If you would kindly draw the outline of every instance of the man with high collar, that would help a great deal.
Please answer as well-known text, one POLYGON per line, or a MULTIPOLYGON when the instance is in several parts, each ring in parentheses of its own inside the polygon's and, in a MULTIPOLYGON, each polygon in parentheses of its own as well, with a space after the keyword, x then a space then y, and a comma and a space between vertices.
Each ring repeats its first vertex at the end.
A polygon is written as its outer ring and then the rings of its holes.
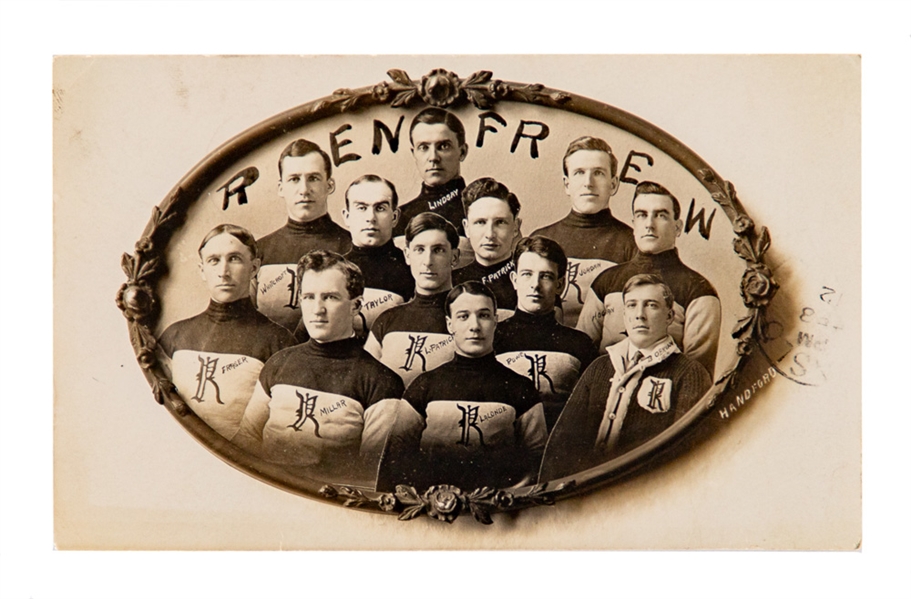
POLYGON ((576 327, 589 335, 603 353, 612 345, 625 339, 621 291, 626 283, 633 275, 648 273, 659 274, 671 290, 676 300, 674 319, 669 328, 669 334, 688 357, 701 363, 709 374, 713 376, 720 332, 721 306, 717 293, 711 283, 700 274, 682 263, 676 248, 676 239, 682 232, 679 202, 665 187, 653 182, 642 182, 637 185, 632 204, 634 231, 638 252, 630 262, 610 268, 599 275, 592 285, 576 327))
POLYGON ((264 366, 234 442, 251 453, 289 468, 301 468, 301 474, 320 480, 371 486, 375 482, 376 470, 385 442, 382 433, 389 425, 384 414, 393 414, 404 390, 399 378, 363 350, 360 341, 354 336, 354 322, 359 311, 364 289, 363 278, 358 268, 336 253, 317 250, 304 255, 299 264, 301 314, 310 337, 308 342, 277 353, 264 366))
POLYGON ((503 184, 492 178, 486 177, 474 181, 466 187, 462 197, 466 215, 463 225, 474 253, 474 262, 453 272, 453 283, 457 285, 469 281, 479 281, 491 288, 497 300, 498 310, 498 320, 504 320, 515 312, 517 299, 516 292, 509 275, 513 271, 512 252, 519 233, 521 221, 518 216, 521 207, 518 198, 503 184))
POLYGON ((447 294, 452 287, 452 270, 459 258, 458 235, 454 226, 444 218, 434 213, 425 213, 415 216, 405 229, 406 244, 405 257, 415 283, 415 295, 412 300, 382 313, 374 322, 364 347, 368 352, 401 377, 406 387, 420 374, 433 369, 451 359, 454 349, 452 339, 446 326, 445 312, 443 307, 447 294))
POLYGON ((173 381, 186 404, 205 422, 220 434, 230 439, 237 430, 263 365, 275 352, 295 344, 289 332, 256 311, 250 298, 253 280, 260 263, 256 241, 246 229, 231 224, 223 224, 211 230, 199 245, 200 273, 209 290, 209 307, 199 315, 173 324, 166 329, 158 343, 168 358, 173 381))
POLYGON ((571 211, 565 218, 531 233, 555 240, 562 246, 569 259, 567 283, 562 296, 563 324, 575 326, 592 282, 606 268, 631 260, 636 250, 632 229, 611 215, 609 200, 619 189, 618 162, 609 145, 602 139, 586 136, 570 142, 563 159, 563 179, 564 189, 572 203, 571 211))
POLYGON ((412 155, 419 175, 422 180, 421 192, 417 197, 401 206, 401 216, 394 230, 398 247, 403 247, 405 229, 412 218, 424 212, 432 212, 445 218, 457 228, 463 260, 470 261, 470 247, 464 233, 462 222, 465 216, 461 198, 466 185, 460 173, 461 165, 468 153, 463 123, 452 113, 440 108, 431 107, 423 110, 415 116, 410 125, 409 134, 412 155))
MULTIPOLYGON (((376 175, 368 174, 360 177, 350 184, 345 195, 346 208, 341 212, 351 235, 352 248, 344 257, 359 267, 365 278, 364 296, 360 314, 355 328, 359 337, 366 339, 369 329, 379 314, 412 298, 414 293, 414 281, 403 254, 392 242, 392 230, 399 216, 397 191, 392 183, 376 175)), ((301 322, 295 330, 295 337, 303 343, 307 340, 306 329, 301 322)))
POLYGON ((669 327, 674 321, 674 298, 671 289, 656 274, 638 274, 629 279, 622 290, 622 309, 627 338, 608 348, 607 354, 594 361, 580 379, 557 422, 548 442, 541 468, 540 480, 545 481, 565 477, 597 465, 632 450, 663 432, 695 406, 711 386, 711 378, 702 365, 682 354, 669 333, 669 327))
POLYGON ((297 302, 299 282, 296 275, 296 266, 302 256, 315 249, 322 249, 344 254, 351 248, 351 240, 347 231, 332 220, 328 213, 328 197, 335 190, 330 157, 314 143, 301 138, 287 145, 280 156, 278 164, 279 174, 278 194, 286 203, 288 221, 284 226, 262 238, 260 242, 263 258, 257 286, 257 308, 267 316, 292 331, 300 316, 297 302))
POLYGON ((581 374, 598 355, 597 351, 590 338, 581 332, 559 324, 555 317, 555 304, 566 282, 567 257, 558 243, 545 237, 531 236, 518 242, 513 258, 515 267, 510 277, 518 296, 518 308, 514 315, 499 325, 494 345, 498 361, 515 372, 527 377, 535 384, 543 402, 548 430, 551 430, 581 374))
POLYGON ((495 298, 492 292, 480 282, 472 281, 452 288, 445 301, 447 327, 455 341, 456 353, 451 361, 418 377, 406 391, 404 398, 414 411, 403 409, 389 438, 395 440, 380 469, 381 480, 386 472, 390 481, 412 484, 419 488, 441 483, 452 484, 466 491, 486 486, 505 487, 530 482, 535 476, 547 435, 543 406, 532 382, 500 364, 493 353, 494 334, 497 327, 495 298), (418 465, 406 468, 410 457, 417 461, 418 465))

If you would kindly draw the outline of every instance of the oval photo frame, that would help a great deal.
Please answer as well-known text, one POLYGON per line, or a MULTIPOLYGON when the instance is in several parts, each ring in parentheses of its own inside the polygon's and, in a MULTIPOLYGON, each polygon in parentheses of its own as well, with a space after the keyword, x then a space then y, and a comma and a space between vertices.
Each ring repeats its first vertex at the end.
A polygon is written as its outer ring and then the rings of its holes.
MULTIPOLYGON (((545 86, 496 80, 490 71, 479 71, 464 79, 442 68, 415 80, 402 70, 389 70, 389 80, 356 89, 341 89, 328 96, 286 111, 243 132, 207 156, 184 177, 154 212, 132 254, 124 253, 121 263, 127 279, 117 294, 117 303, 127 319, 132 346, 156 399, 194 437, 217 456, 247 474, 288 491, 350 507, 392 513, 405 520, 424 515, 450 522, 464 512, 489 525, 493 513, 553 502, 601 486, 651 461, 686 433, 693 430, 732 383, 741 363, 768 330, 765 312, 779 285, 762 259, 771 244, 768 229, 754 225, 730 184, 684 144, 654 125, 607 104, 545 86), (678 244, 681 260, 714 284, 721 308, 711 386, 692 407, 663 430, 624 453, 567 475, 506 488, 483 484, 474 489, 460 489, 441 479, 422 489, 396 482, 384 490, 311 478, 248 453, 202 420, 178 391, 162 358, 159 338, 167 326, 198 313, 205 300, 198 278, 196 248, 208 230, 224 222, 248 228, 257 239, 281 226, 286 216, 272 181, 279 181, 277 160, 283 148, 299 137, 313 140, 332 157, 336 191, 330 198, 330 214, 337 223, 347 185, 365 173, 376 173, 398 186, 401 208, 422 185, 408 151, 409 126, 415 115, 429 106, 450 111, 465 124, 468 153, 461 166, 466 182, 489 175, 506 184, 521 202, 522 233, 537 230, 563 218, 570 209, 561 166, 565 149, 574 140, 585 135, 607 140, 617 158, 618 187, 609 206, 617 220, 632 222, 632 197, 639 182, 655 181, 671 191, 680 204, 678 244), (715 219, 718 210, 728 218, 715 219)), ((586 267, 577 260, 575 276, 586 267)))

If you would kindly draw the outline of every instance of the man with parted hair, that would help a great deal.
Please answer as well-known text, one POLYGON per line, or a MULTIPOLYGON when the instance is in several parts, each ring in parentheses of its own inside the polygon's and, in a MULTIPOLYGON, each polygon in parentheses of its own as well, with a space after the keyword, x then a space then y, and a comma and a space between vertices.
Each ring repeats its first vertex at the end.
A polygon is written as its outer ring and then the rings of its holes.
POLYGON ((533 236, 520 240, 513 255, 514 270, 509 274, 518 296, 518 306, 514 315, 499 325, 494 347, 498 360, 513 371, 530 379, 536 386, 543 402, 548 429, 551 430, 581 374, 598 355, 596 348, 589 337, 583 333, 558 323, 555 314, 555 304, 566 282, 567 258, 559 244, 545 237, 533 236))
POLYGON ((299 318, 296 267, 299 259, 309 251, 322 249, 344 254, 351 248, 351 239, 347 231, 332 220, 328 213, 328 197, 335 189, 330 158, 316 143, 303 139, 298 139, 287 146, 281 154, 278 163, 279 174, 278 195, 285 200, 288 219, 284 226, 262 238, 260 243, 264 263, 259 273, 257 289, 257 308, 270 318, 292 331, 299 318))
POLYGON ((669 333, 683 352, 689 357, 701 363, 709 374, 713 376, 720 332, 721 305, 716 291, 709 281, 681 261, 676 248, 676 239, 682 232, 679 201, 664 187, 657 183, 645 181, 637 185, 632 204, 634 233, 638 251, 630 262, 610 268, 599 275, 592 285, 576 327, 589 335, 603 353, 612 345, 623 340, 625 336, 621 293, 624 285, 633 275, 646 273, 659 274, 671 290, 676 300, 674 319, 669 328, 669 333))
POLYGON ((236 225, 222 224, 212 229, 199 245, 200 273, 209 290, 209 306, 201 314, 172 324, 164 332, 159 341, 179 395, 200 418, 220 434, 230 439, 237 430, 263 365, 274 353, 295 344, 290 333, 257 311, 250 300, 253 279, 260 265, 257 242, 249 231, 236 225))
POLYGON ((584 135, 570 143, 562 160, 564 191, 571 200, 571 212, 563 219, 533 232, 532 235, 539 235, 558 241, 569 259, 567 282, 562 296, 563 324, 575 326, 592 282, 598 274, 607 268, 631 260, 636 250, 632 229, 613 216, 609 207, 610 198, 616 194, 619 187, 618 162, 607 142, 599 138, 584 135))
POLYGON ((513 270, 512 252, 519 235, 521 220, 518 216, 521 206, 519 200, 504 184, 488 176, 477 180, 468 185, 462 195, 466 216, 462 223, 475 256, 473 263, 453 271, 453 284, 477 280, 490 287, 497 299, 498 319, 502 320, 512 315, 516 308, 516 291, 509 277, 513 270))
POLYGON ((422 182, 421 191, 417 197, 401 206, 401 216, 394 230, 397 245, 403 248, 405 229, 412 218, 424 212, 431 212, 442 216, 455 226, 460 238, 460 247, 463 263, 469 262, 471 258, 470 246, 465 236, 462 222, 465 215, 460 197, 466 185, 461 175, 461 164, 467 156, 468 151, 463 124, 454 114, 442 108, 428 107, 417 114, 411 122, 409 133, 412 156, 422 182))
POLYGON ((454 350, 451 336, 447 330, 443 305, 452 284, 452 269, 459 259, 458 235, 453 225, 443 217, 430 212, 417 215, 409 223, 405 231, 406 244, 405 257, 415 283, 415 294, 412 300, 382 313, 374 322, 364 347, 368 352, 399 375, 406 386, 420 374, 433 369, 451 358, 454 350))
POLYGON ((701 364, 682 353, 668 331, 675 318, 673 291, 657 274, 636 274, 626 281, 621 292, 622 311, 627 338, 609 347, 606 355, 596 359, 581 377, 556 424, 548 441, 541 467, 540 481, 548 481, 572 475, 626 453, 662 433, 694 407, 711 386, 711 377, 701 364))
POLYGON ((358 267, 332 251, 316 250, 302 257, 298 266, 300 282, 300 311, 311 340, 277 353, 264 366, 234 442, 255 455, 290 468, 300 468, 305 475, 328 482, 374 485, 376 468, 385 444, 384 432, 390 427, 387 418, 393 418, 404 389, 399 378, 362 349, 361 341, 354 336, 354 323, 363 297, 364 279, 358 267))
POLYGON ((390 435, 389 449, 380 468, 378 489, 387 488, 391 483, 410 484, 422 488, 432 484, 452 484, 466 491, 484 486, 503 487, 530 482, 536 473, 547 434, 543 407, 535 387, 527 378, 508 369, 496 360, 493 349, 496 320, 496 300, 492 291, 479 282, 472 281, 454 287, 448 294, 445 303, 447 326, 455 341, 455 355, 451 361, 418 377, 406 390, 404 398, 412 410, 402 409, 390 435))

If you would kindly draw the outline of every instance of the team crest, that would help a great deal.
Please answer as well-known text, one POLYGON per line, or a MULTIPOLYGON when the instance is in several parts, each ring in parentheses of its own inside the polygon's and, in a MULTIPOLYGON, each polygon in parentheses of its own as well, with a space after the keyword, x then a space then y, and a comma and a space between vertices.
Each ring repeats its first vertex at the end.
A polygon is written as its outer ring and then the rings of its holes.
POLYGON ((638 404, 644 409, 652 413, 666 413, 671 407, 672 380, 668 379, 660 378, 649 376, 644 379, 640 387, 637 397, 638 404))

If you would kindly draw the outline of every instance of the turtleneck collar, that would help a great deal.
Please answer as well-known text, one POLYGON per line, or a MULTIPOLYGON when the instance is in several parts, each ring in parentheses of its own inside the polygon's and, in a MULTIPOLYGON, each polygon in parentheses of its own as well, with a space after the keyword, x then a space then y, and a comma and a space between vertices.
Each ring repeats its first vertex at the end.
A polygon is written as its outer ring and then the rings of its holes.
POLYGON ((294 234, 305 235, 310 235, 329 229, 333 223, 328 213, 318 218, 307 222, 300 222, 289 218, 286 225, 287 229, 294 234))
POLYGON ((349 254, 359 256, 378 256, 392 253, 397 249, 393 241, 391 240, 381 246, 375 247, 361 247, 352 244, 349 254))
POLYGON ((618 221, 613 217, 609 207, 594 214, 583 214, 572 209, 568 216, 563 221, 570 225, 583 228, 601 227, 618 221))
POLYGON ((497 362, 495 352, 491 351, 491 352, 480 357, 470 357, 455 353, 454 357, 452 362, 454 366, 461 369, 476 370, 479 368, 489 367, 499 363, 497 362))
POLYGON ((337 358, 346 359, 351 357, 361 350, 363 345, 363 341, 354 336, 352 337, 335 341, 321 343, 311 338, 304 346, 311 355, 333 358, 337 358))
POLYGON ((557 325, 555 314, 553 310, 547 313, 541 314, 534 314, 518 309, 509 319, 519 325, 534 327, 545 327, 557 325))
POLYGON ((426 183, 422 183, 421 192, 422 196, 433 198, 434 197, 440 197, 447 194, 456 189, 460 191, 464 189, 466 185, 463 177, 457 176, 445 184, 437 186, 428 186, 426 183))
POLYGON ((635 263, 642 266, 656 268, 660 269, 669 266, 680 264, 680 261, 677 250, 678 249, 674 248, 657 254, 645 254, 638 250, 631 262, 635 263))
POLYGON ((225 322, 239 319, 257 312, 249 296, 229 303, 221 303, 211 299, 207 308, 206 313, 209 319, 215 322, 225 322))
POLYGON ((442 308, 448 295, 450 290, 445 291, 430 295, 426 295, 419 293, 415 293, 414 299, 411 301, 418 306, 427 307, 442 308))

